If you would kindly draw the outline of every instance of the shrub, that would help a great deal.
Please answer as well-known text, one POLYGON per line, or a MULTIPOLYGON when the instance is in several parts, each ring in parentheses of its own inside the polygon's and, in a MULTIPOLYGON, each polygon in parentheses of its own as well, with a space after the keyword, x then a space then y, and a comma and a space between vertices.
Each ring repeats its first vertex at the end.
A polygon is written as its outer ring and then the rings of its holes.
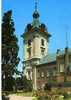
POLYGON ((44 90, 48 90, 51 91, 51 84, 46 83, 44 89, 44 90))

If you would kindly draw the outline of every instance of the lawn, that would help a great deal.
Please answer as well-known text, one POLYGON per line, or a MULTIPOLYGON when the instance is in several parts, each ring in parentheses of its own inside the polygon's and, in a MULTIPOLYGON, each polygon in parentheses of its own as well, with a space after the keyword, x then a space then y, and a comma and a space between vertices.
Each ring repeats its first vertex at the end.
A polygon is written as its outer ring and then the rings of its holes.
POLYGON ((63 93, 65 94, 56 94, 58 93, 54 94, 50 95, 52 94, 48 94, 48 92, 42 92, 44 93, 40 92, 28 92, 19 91, 15 92, 6 92, 9 94, 14 94, 18 96, 32 97, 34 98, 31 100, 51 100, 50 98, 52 98, 52 100, 66 100, 71 100, 71 94, 63 93), (63 97, 63 95, 64 95, 64 96, 63 97), (64 97, 65 97, 65 98, 64 99, 64 97))

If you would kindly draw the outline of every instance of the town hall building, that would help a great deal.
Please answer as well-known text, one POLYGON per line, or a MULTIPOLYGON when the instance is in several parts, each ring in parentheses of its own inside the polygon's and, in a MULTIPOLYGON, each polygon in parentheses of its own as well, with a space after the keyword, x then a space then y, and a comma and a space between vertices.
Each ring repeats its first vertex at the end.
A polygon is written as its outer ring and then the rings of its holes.
POLYGON ((23 37, 24 45, 24 57, 23 66, 25 67, 24 72, 24 73, 26 76, 28 80, 32 80, 33 84, 33 89, 36 90, 40 89, 44 89, 46 83, 50 84, 54 87, 56 87, 60 84, 65 87, 71 87, 71 49, 67 47, 63 50, 59 50, 58 48, 56 53, 52 53, 50 54, 48 50, 48 46, 51 35, 48 31, 46 26, 45 24, 40 22, 39 18, 40 16, 37 9, 37 4, 35 4, 35 10, 33 14, 33 19, 32 23, 27 24, 27 25, 24 32, 22 36, 23 37))

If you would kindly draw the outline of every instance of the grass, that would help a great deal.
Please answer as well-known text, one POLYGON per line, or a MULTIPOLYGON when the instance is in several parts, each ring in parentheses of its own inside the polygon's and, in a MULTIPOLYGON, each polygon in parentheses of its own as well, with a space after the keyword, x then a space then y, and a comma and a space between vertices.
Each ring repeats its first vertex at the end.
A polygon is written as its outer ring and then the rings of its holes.
MULTIPOLYGON (((44 96, 44 97, 48 95, 49 95, 48 92, 46 93, 46 92, 44 92, 45 94, 43 94, 42 92, 39 91, 39 92, 34 92, 32 91, 32 92, 23 92, 23 91, 17 91, 17 92, 7 92, 7 94, 14 94, 18 96, 26 96, 26 97, 41 97, 44 96), (37 93, 37 94, 36 94, 37 93)), ((57 95, 57 97, 55 97, 55 99, 53 99, 53 97, 52 97, 52 100, 71 100, 71 94, 70 95, 67 95, 67 93, 64 93, 63 92, 59 94, 59 92, 57 93, 53 91, 53 96, 57 95), (59 96, 64 94, 67 95, 65 99, 59 99, 59 96), (57 99, 56 99, 57 98, 57 99)), ((33 98, 33 100, 38 100, 38 99, 35 99, 33 98)), ((6 92, 3 92, 6 93, 6 92)), ((41 99, 40 100, 41 100, 41 99)))
POLYGON ((33 96, 33 93, 31 92, 18 92, 14 94, 17 94, 15 95, 22 96, 31 96, 29 97, 33 96))
POLYGON ((18 96, 31 96, 29 97, 33 96, 33 92, 27 92, 19 91, 15 92, 11 91, 3 91, 2 94, 7 94, 5 95, 14 94, 18 96))

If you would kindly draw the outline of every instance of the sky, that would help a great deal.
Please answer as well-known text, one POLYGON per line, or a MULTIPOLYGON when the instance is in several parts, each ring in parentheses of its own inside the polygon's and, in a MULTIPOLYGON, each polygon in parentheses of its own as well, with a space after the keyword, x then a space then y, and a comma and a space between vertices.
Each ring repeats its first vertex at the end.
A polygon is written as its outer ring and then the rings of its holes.
MULTIPOLYGON (((40 16, 40 22, 44 23, 46 26, 48 30, 48 32, 53 36, 50 38, 49 47, 49 53, 57 52, 55 51, 58 49, 59 49, 63 50, 66 46, 66 33, 67 31, 68 43, 68 47, 71 48, 71 0, 38 0, 38 9, 40 16)), ((22 61, 24 60, 24 52, 23 48, 24 50, 23 40, 21 36, 24 32, 24 30, 27 24, 32 22, 33 18, 32 17, 33 11, 34 13, 35 0, 2 0, 2 17, 5 11, 6 13, 8 10, 12 10, 13 13, 12 16, 13 19, 15 24, 15 29, 16 29, 15 33, 18 39, 19 50, 19 54, 18 55, 20 58, 21 59, 19 64, 18 66, 18 70, 22 71, 22 67, 23 67, 22 61)))

